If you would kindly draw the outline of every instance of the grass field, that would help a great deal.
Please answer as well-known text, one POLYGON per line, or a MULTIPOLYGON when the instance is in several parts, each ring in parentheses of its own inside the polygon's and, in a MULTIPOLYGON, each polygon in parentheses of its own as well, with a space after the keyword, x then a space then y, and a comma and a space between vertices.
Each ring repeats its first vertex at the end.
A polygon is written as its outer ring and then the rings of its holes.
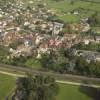
POLYGON ((58 2, 57 2, 54 0, 42 0, 47 3, 48 6, 55 10, 60 11, 71 11, 78 8, 90 9, 91 10, 100 11, 100 3, 95 3, 87 2, 80 0, 73 0, 74 2, 72 5, 70 2, 71 0, 62 0, 58 2))
MULTIPOLYGON (((69 85, 59 84, 59 93, 57 97, 56 96, 56 100, 99 100, 99 99, 95 99, 93 98, 98 97, 99 98, 98 95, 99 95, 96 89, 92 88, 90 88, 79 86, 75 86, 69 85)), ((13 77, 1 74, 0 75, 0 100, 4 100, 5 97, 11 92, 15 85, 15 79, 13 77)))
POLYGON ((75 23, 79 22, 79 17, 75 15, 71 15, 73 14, 69 15, 58 16, 58 19, 62 20, 64 23, 72 23, 77 22, 75 23))
POLYGON ((85 18, 90 16, 96 12, 99 12, 100 14, 100 3, 86 2, 85 0, 81 1, 83 0, 73 0, 74 2, 75 3, 71 4, 71 0, 62 0, 58 2, 57 2, 54 0, 42 0, 47 3, 47 7, 55 11, 57 14, 61 15, 63 16, 58 16, 58 20, 59 19, 65 22, 66 24, 66 22, 69 23, 79 22, 80 18, 85 18), (72 11, 77 9, 78 10, 82 9, 81 10, 79 14, 80 15, 76 15, 72 14, 68 15, 67 13, 72 11))
MULTIPOLYGON (((58 95, 56 100, 93 100, 92 97, 85 93, 81 92, 80 87, 81 86, 75 86, 69 85, 59 84, 60 88, 59 95, 58 95)), ((91 91, 90 90, 90 92, 91 92, 91 91)))
POLYGON ((79 86, 75 86, 69 85, 59 84, 60 88, 59 95, 57 96, 57 100, 100 100, 100 91, 98 89, 85 87, 79 86))
MULTIPOLYGON (((96 12, 100 13, 100 2, 97 2, 100 0, 93 0, 95 1, 91 0, 86 1, 88 0, 58 0, 60 1, 52 0, 41 0, 41 3, 46 3, 47 5, 46 7, 53 10, 58 16, 57 19, 60 20, 64 21, 66 23, 72 23, 76 22, 75 23, 80 21, 80 18, 86 18, 92 15, 96 12), (75 10, 81 10, 79 13, 79 15, 76 15, 72 13, 69 15, 68 14, 68 13, 73 11, 75 10), (71 1, 74 1, 72 4, 71 1), (91 1, 93 2, 90 2, 91 1), (62 16, 59 16, 60 15, 62 16)), ((38 3, 40 3, 40 0, 39 2, 36 0, 32 0, 34 1, 33 6, 38 3)), ((22 0, 25 1, 27 3, 29 2, 26 0, 22 0)))
POLYGON ((11 77, 6 75, 0 74, 0 100, 4 100, 7 95, 9 95, 10 91, 14 88, 15 84, 15 79, 11 77))

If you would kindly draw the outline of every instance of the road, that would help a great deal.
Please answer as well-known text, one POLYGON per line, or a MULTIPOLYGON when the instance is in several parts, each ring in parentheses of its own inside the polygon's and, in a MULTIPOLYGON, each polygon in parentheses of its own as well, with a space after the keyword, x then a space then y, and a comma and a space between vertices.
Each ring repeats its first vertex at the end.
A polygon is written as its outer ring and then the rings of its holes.
POLYGON ((49 75, 55 78, 56 80, 56 82, 65 84, 78 85, 86 86, 91 87, 100 88, 100 85, 97 84, 100 84, 100 79, 98 78, 92 78, 80 76, 75 75, 61 74, 54 73, 50 72, 46 72, 34 70, 30 68, 25 68, 21 67, 13 66, 8 65, 0 64, 0 73, 16 77, 21 77, 25 76, 22 74, 18 74, 17 71, 21 71, 27 73, 32 73, 34 75, 39 75, 37 74, 42 75, 40 74, 45 75, 49 75), (9 70, 13 70, 13 72, 6 72, 9 70), (6 69, 7 70, 2 70, 2 69, 6 69))
MULTIPOLYGON (((66 84, 79 86, 82 85, 80 86, 92 87, 96 88, 100 88, 100 86, 98 85, 92 85, 81 83, 74 82, 64 81, 56 80, 57 83, 66 84)), ((3 71, 0 71, 1 74, 3 74, 15 77, 25 77, 25 75, 17 74, 7 72, 3 71)))

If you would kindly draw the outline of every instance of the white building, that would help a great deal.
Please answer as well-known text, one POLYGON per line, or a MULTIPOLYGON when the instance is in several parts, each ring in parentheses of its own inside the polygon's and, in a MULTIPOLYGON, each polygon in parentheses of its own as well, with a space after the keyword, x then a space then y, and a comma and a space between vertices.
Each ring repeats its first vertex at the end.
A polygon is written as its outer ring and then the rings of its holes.
POLYGON ((55 35, 59 34, 60 31, 62 31, 62 29, 64 25, 64 24, 56 22, 54 22, 53 27, 53 29, 52 34, 55 35))

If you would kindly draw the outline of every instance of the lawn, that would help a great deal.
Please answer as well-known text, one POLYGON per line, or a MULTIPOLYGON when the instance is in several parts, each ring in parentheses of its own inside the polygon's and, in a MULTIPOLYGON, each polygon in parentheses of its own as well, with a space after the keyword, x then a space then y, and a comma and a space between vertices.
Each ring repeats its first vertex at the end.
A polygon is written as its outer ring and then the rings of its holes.
POLYGON ((75 23, 79 22, 79 17, 75 15, 71 14, 69 15, 65 14, 67 15, 59 16, 58 19, 59 19, 66 23, 72 23, 77 22, 75 23))
MULTIPOLYGON (((93 99, 96 97, 100 98, 97 96, 99 95, 96 89, 92 88, 90 88, 79 86, 67 85, 63 84, 59 84, 59 92, 57 98, 56 96, 56 100, 94 100, 92 99, 96 100, 100 100, 98 99, 93 99)), ((15 79, 13 77, 1 74, 0 75, 0 100, 4 100, 5 97, 14 89, 15 85, 15 79)))
POLYGON ((13 78, 10 76, 5 75, 1 74, 0 75, 0 100, 4 100, 7 95, 9 95, 10 91, 14 88, 15 84, 15 82, 14 78, 13 78))
POLYGON ((99 94, 96 89, 92 88, 85 87, 79 86, 75 86, 69 85, 59 84, 60 88, 59 93, 59 95, 58 95, 56 100, 99 100, 100 96, 98 95, 100 95, 100 91, 99 90, 99 94))

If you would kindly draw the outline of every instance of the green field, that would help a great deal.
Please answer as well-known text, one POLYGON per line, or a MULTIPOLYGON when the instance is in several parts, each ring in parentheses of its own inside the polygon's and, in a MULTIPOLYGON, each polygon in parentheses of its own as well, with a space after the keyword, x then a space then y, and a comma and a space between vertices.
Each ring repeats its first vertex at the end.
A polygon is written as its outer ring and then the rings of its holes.
MULTIPOLYGON (((69 85, 59 84, 59 88, 60 86, 58 96, 57 95, 56 100, 94 100, 92 99, 98 96, 97 91, 98 90, 90 88, 79 86, 75 86, 69 85)), ((15 85, 15 79, 10 76, 5 75, 1 74, 0 75, 0 100, 4 100, 5 97, 11 92, 15 85)), ((97 100, 99 99, 94 99, 97 100)))
MULTIPOLYGON (((56 13, 57 15, 57 19, 60 20, 64 21, 66 23, 74 23, 78 22, 77 23, 79 22, 81 18, 85 18, 89 17, 95 13, 96 12, 100 13, 100 4, 99 0, 87 0, 89 1, 85 0, 58 0, 59 1, 53 0, 40 0, 39 2, 36 0, 32 0, 34 1, 33 6, 37 4, 38 3, 43 3, 45 4, 46 2, 46 6, 49 10, 50 9, 56 13), (76 15, 72 13, 69 15, 70 11, 71 12, 74 11, 79 11, 79 13, 80 14, 76 15), (73 1, 73 3, 71 2, 73 1), (91 1, 93 2, 90 2, 91 1)), ((25 4, 29 4, 27 0, 23 0, 25 2, 27 3, 25 4)))
POLYGON ((71 11, 78 8, 90 9, 91 10, 100 11, 100 3, 95 3, 87 2, 80 0, 73 0, 74 2, 72 5, 70 2, 71 0, 62 0, 58 2, 57 2, 54 0, 42 0, 47 3, 48 6, 55 10, 60 11, 71 11))
POLYGON ((59 19, 63 21, 68 23, 79 22, 80 18, 84 18, 88 17, 92 15, 96 12, 100 13, 100 3, 86 2, 87 1, 77 0, 73 0, 75 2, 72 4, 71 3, 72 0, 62 0, 60 2, 60 0, 56 2, 56 0, 42 0, 47 3, 47 7, 51 9, 57 13, 58 14, 58 18, 59 19), (69 16, 68 13, 69 12, 74 11, 75 9, 76 11, 79 10, 79 12, 80 10, 79 15, 74 15, 72 12, 69 16), (59 16, 59 15, 63 15, 61 16, 59 16))
POLYGON ((10 91, 12 91, 13 87, 14 89, 15 83, 15 79, 11 77, 6 75, 0 74, 0 100, 4 100, 4 99, 8 94, 9 96, 10 91))
POLYGON ((99 93, 97 93, 97 90, 93 88, 89 88, 80 86, 75 86, 69 85, 59 84, 60 88, 59 95, 57 96, 57 100, 99 100, 99 93))

